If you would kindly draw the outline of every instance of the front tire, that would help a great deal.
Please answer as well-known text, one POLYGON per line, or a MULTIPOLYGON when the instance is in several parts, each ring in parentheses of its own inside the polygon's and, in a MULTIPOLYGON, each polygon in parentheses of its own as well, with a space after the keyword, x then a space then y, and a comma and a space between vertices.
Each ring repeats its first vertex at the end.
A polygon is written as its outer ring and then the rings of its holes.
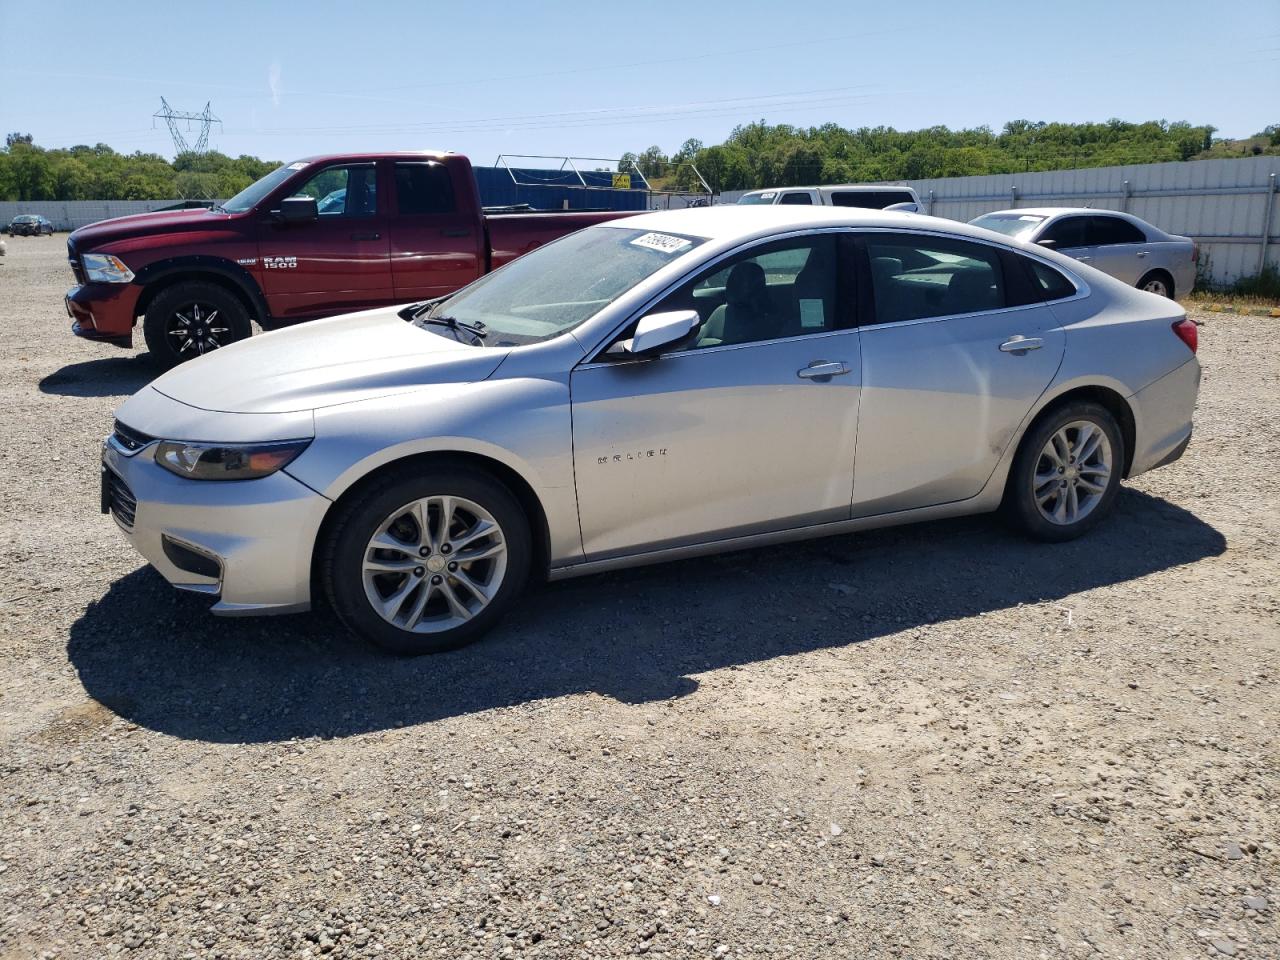
POLYGON ((249 337, 252 331, 249 316, 243 304, 233 293, 213 282, 179 283, 159 293, 147 307, 143 325, 145 341, 154 361, 166 369, 236 341, 249 337))
POLYGON ((1016 525, 1033 538, 1055 543, 1077 538, 1101 522, 1110 511, 1117 496, 1126 455, 1123 436, 1114 416, 1103 405, 1087 402, 1075 402, 1062 405, 1039 420, 1023 438, 1010 473, 1005 501, 1006 512, 1016 525))
POLYGON ((442 652, 473 642, 490 629, 513 604, 527 580, 532 555, 529 522, 517 498, 495 477, 473 468, 436 466, 418 470, 405 468, 380 478, 342 509, 323 548, 321 578, 332 608, 343 624, 355 634, 394 654, 408 655, 442 652))

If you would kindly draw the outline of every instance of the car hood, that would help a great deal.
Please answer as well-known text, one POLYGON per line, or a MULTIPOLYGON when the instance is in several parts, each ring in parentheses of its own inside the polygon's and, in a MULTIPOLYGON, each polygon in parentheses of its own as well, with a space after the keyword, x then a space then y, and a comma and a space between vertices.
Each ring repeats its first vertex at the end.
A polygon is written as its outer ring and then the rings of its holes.
POLYGON ((476 382, 491 376, 509 350, 475 347, 456 339, 443 327, 421 328, 402 320, 394 307, 335 317, 249 338, 178 366, 152 383, 153 390, 181 403, 206 410, 239 413, 281 413, 312 409, 410 391, 433 384, 476 382))
POLYGON ((200 230, 222 226, 235 216, 200 208, 137 214, 100 221, 78 228, 70 235, 70 242, 76 249, 89 250, 110 242, 160 234, 200 230))

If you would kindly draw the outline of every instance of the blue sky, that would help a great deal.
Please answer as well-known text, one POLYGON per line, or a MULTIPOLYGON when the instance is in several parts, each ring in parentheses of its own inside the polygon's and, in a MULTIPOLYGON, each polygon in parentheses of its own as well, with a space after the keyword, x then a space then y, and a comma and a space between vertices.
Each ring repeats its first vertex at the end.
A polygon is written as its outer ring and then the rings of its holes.
POLYGON ((431 147, 458 150, 487 165, 500 153, 556 154, 610 158, 655 143, 671 152, 688 136, 719 143, 736 124, 758 119, 799 125, 992 126, 1017 118, 1072 121, 1164 119, 1216 124, 1226 136, 1245 136, 1280 120, 1280 3, 1275 0, 1108 2, 852 2, 559 3, 308 2, 304 4, 169 2, 68 3, 62 0, 0 0, 0 127, 32 133, 43 146, 106 142, 119 149, 173 153, 165 126, 151 119, 163 94, 176 109, 200 110, 208 99, 223 122, 210 143, 224 152, 284 160, 321 151, 431 147))

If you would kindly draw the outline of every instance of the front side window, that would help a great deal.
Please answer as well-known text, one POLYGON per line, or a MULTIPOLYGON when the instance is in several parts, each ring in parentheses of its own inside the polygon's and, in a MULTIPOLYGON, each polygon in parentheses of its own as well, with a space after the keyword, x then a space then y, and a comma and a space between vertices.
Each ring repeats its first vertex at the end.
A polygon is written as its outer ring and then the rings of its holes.
POLYGON ((453 213, 455 206, 451 177, 447 168, 442 164, 434 162, 404 162, 395 164, 395 176, 397 213, 402 216, 441 214, 453 213))
MULTIPOLYGON (((832 330, 840 326, 837 300, 839 284, 837 238, 829 234, 756 246, 684 284, 649 312, 695 309, 703 322, 687 349, 752 343, 832 330)), ((844 278, 851 282, 851 272, 844 278)))
POLYGON ((1056 249, 1061 249, 1082 247, 1087 245, 1086 232, 1086 217, 1073 216, 1063 218, 1050 224, 1043 235, 1038 239, 1052 241, 1056 249))
POLYGON ((663 267, 690 253, 705 239, 661 232, 600 225, 583 229, 531 251, 435 305, 426 316, 430 319, 452 318, 485 331, 484 346, 515 346, 548 340, 576 328, 663 267))
POLYGON ((1003 308, 1007 302, 1002 266, 998 250, 982 244, 942 238, 868 234, 866 240, 875 306, 874 323, 888 323, 977 312, 1003 308))
POLYGON ((291 194, 296 197, 313 197, 317 202, 317 208, 320 218, 373 216, 377 209, 376 182, 376 168, 371 164, 366 165, 329 167, 312 177, 291 194))
POLYGON ((1140 243, 1146 242, 1145 234, 1133 224, 1119 217, 1096 216, 1090 218, 1086 234, 1088 246, 1097 246, 1140 243))

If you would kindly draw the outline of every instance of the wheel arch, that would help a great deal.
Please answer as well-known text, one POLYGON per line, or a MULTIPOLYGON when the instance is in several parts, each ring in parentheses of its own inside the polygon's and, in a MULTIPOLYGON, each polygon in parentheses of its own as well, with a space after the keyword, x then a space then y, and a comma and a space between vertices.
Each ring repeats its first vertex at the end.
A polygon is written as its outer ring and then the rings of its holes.
POLYGON ((1137 424, 1133 408, 1121 393, 1110 387, 1100 384, 1081 384, 1069 388, 1053 396, 1045 402, 1024 428, 1019 443, 1046 417, 1063 405, 1073 402, 1093 402, 1105 408, 1115 417, 1120 428, 1125 447, 1125 457, 1122 476, 1128 478, 1135 454, 1137 424))
POLYGON ((1176 280, 1171 271, 1163 267, 1153 267, 1142 275, 1136 285, 1138 289, 1142 289, 1148 279, 1157 275, 1163 279, 1167 284, 1169 292, 1169 299, 1176 299, 1177 291, 1176 280))
POLYGON ((164 291, 178 284, 190 282, 209 282, 217 284, 236 296, 244 306, 250 318, 262 323, 269 321, 269 310, 264 296, 254 277, 240 265, 224 258, 194 255, 168 259, 151 264, 140 270, 134 281, 144 287, 136 308, 136 315, 144 315, 154 298, 164 291))
POLYGON ((545 579, 550 567, 551 548, 550 529, 544 506, 529 481, 515 469, 499 460, 481 453, 453 450, 438 450, 410 454, 380 464, 346 487, 327 509, 319 528, 312 549, 311 572, 311 590, 313 601, 323 596, 319 578, 319 568, 324 544, 346 505, 359 497, 369 486, 388 474, 414 466, 460 465, 486 472, 505 485, 517 499, 529 520, 533 552, 532 570, 545 579))

